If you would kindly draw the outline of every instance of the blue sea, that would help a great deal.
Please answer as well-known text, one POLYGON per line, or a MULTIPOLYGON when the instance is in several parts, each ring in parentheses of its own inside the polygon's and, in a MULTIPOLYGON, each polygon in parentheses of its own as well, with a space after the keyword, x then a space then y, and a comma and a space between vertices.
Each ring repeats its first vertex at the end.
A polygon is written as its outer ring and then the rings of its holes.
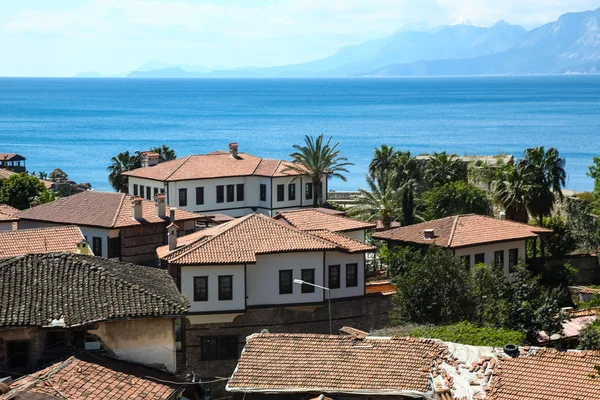
POLYGON ((26 156, 29 171, 50 171, 57 167, 63 169, 73 181, 91 183, 96 190, 110 190, 106 169, 112 156, 124 150, 144 150, 164 143, 175 149, 179 156, 210 152, 217 149, 227 149, 228 143, 237 141, 241 151, 272 158, 288 158, 294 144, 302 143, 304 135, 325 134, 340 142, 341 153, 354 163, 347 175, 347 182, 333 179, 329 186, 335 190, 354 190, 364 184, 364 177, 374 149, 384 143, 417 154, 444 150, 462 155, 487 155, 506 153, 520 156, 526 147, 543 145, 557 147, 566 159, 568 176, 567 188, 575 190, 591 190, 594 182, 585 175, 594 156, 600 156, 600 76, 537 76, 533 77, 491 77, 380 79, 218 79, 211 80, 75 79, 0 78, 0 152, 15 152, 26 156))

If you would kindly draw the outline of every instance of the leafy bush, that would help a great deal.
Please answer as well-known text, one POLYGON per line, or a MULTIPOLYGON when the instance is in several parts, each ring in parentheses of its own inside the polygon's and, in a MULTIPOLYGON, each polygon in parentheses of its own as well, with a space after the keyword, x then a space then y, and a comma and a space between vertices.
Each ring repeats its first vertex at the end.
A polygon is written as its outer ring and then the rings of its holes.
POLYGON ((462 181, 458 181, 434 186, 432 190, 423 194, 423 198, 425 207, 424 215, 426 219, 436 219, 454 215, 471 213, 480 214, 489 214, 490 208, 490 204, 484 191, 469 183, 462 181))
POLYGON ((21 173, 17 174, 14 174, 9 177, 4 179, 0 179, 0 203, 5 203, 11 206, 22 210, 30 207, 31 201, 43 195, 47 190, 43 183, 36 177, 25 173, 21 173))
POLYGON ((500 347, 510 343, 520 345, 525 344, 525 334, 521 332, 513 330, 499 328, 485 327, 479 327, 469 322, 464 321, 453 325, 424 327, 415 328, 410 332, 410 336, 441 339, 440 340, 478 346, 489 346, 500 347))
POLYGON ((600 320, 597 320, 590 324, 581 331, 579 335, 579 349, 588 350, 600 350, 600 320))

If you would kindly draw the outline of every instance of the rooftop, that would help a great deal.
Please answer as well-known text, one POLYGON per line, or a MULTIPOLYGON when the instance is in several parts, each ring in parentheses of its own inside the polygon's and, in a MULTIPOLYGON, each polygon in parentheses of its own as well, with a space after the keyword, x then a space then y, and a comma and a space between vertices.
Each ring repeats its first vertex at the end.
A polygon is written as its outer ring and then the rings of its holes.
POLYGON ((18 154, 14 153, 0 153, 0 161, 22 161, 26 160, 26 158, 18 154))
POLYGON ((81 325, 104 320, 176 316, 186 313, 189 306, 187 301, 178 291, 171 277, 164 270, 113 261, 94 256, 62 253, 32 254, 0 260, 0 327, 50 326, 53 320, 63 320, 66 327, 81 325))
POLYGON ((16 215, 20 210, 6 204, 0 204, 0 222, 14 222, 18 221, 18 217, 16 215))
POLYGON ((457 248, 490 243, 534 238, 539 234, 552 233, 552 230, 547 229, 507 220, 503 220, 483 215, 465 214, 425 222, 408 226, 401 227, 373 234, 373 238, 395 241, 410 244, 435 244, 442 247, 451 248, 457 248), (434 239, 425 239, 424 230, 433 230, 434 239))
POLYGON ((34 398, 29 396, 33 394, 52 396, 46 398, 88 400, 113 400, 132 399, 163 400, 172 399, 171 395, 181 390, 179 384, 167 383, 160 381, 176 381, 175 377, 160 371, 113 359, 96 355, 82 354, 52 365, 31 375, 25 376, 17 380, 10 385, 11 390, 6 395, 0 395, 1 400, 34 398))
POLYGON ((28 254, 58 252, 73 253, 77 253, 77 244, 85 239, 79 228, 75 226, 61 226, 35 229, 25 229, 6 231, 0 231, 0 259, 28 254))
MULTIPOLYGON (((100 227, 105 228, 119 228, 156 223, 163 223, 167 221, 170 209, 167 205, 167 218, 158 218, 155 214, 155 205, 153 201, 142 200, 142 220, 136 220, 132 218, 131 196, 123 193, 86 191, 25 210, 17 214, 20 219, 24 219, 57 223, 100 227)), ((176 221, 200 219, 201 215, 176 208, 175 217, 176 221)))
POLYGON ((325 229, 334 232, 344 232, 349 231, 370 229, 374 228, 377 224, 359 221, 340 215, 324 212, 321 210, 308 208, 299 210, 281 212, 274 217, 275 219, 304 231, 322 230, 325 229))
POLYGON ((208 154, 193 155, 178 159, 164 162, 152 167, 140 168, 125 173, 123 175, 160 181, 177 181, 239 176, 256 176, 275 177, 296 176, 301 174, 287 168, 291 163, 287 161, 262 158, 245 153, 239 152, 235 159, 228 151, 216 151, 208 154))

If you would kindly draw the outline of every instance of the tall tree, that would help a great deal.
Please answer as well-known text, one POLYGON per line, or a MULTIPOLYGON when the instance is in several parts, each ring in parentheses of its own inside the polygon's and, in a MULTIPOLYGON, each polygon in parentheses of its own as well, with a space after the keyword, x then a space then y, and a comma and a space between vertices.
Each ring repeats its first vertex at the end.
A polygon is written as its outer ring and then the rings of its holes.
POLYGON ((393 147, 384 144, 379 148, 375 149, 373 158, 369 166, 369 174, 371 178, 376 179, 380 181, 385 184, 387 184, 387 176, 392 168, 395 162, 396 154, 393 147))
POLYGON ((494 187, 493 194, 495 202, 504 208, 507 219, 518 222, 527 223, 529 219, 527 208, 531 201, 530 197, 532 191, 531 186, 518 165, 507 168, 499 174, 498 178, 494 183, 494 187))
POLYGON ((159 154, 159 158, 158 162, 160 163, 162 162, 174 160, 177 158, 175 150, 172 149, 168 146, 164 144, 162 146, 153 148, 150 151, 154 152, 158 154, 159 154))
POLYGON ((427 162, 425 169, 425 179, 432 188, 437 183, 441 185, 451 182, 466 180, 466 169, 464 164, 454 155, 448 155, 445 151, 440 153, 434 153, 427 162))
POLYGON ((325 143, 323 133, 316 138, 306 135, 304 141, 304 145, 296 145, 292 146, 297 150, 289 155, 294 160, 286 169, 310 175, 314 191, 313 196, 313 206, 316 207, 326 200, 322 191, 322 181, 324 177, 329 178, 336 177, 344 181, 348 179, 342 174, 348 172, 346 167, 354 164, 347 161, 347 158, 340 156, 339 143, 331 144, 332 136, 325 143))
POLYGON ((456 181, 447 183, 441 186, 436 184, 431 191, 424 193, 423 198, 425 206, 425 210, 424 214, 427 219, 436 219, 454 215, 472 213, 485 215, 489 214, 490 206, 485 192, 473 185, 463 181, 456 181))
POLYGON ((109 172, 109 181, 112 187, 118 192, 126 193, 128 190, 127 178, 121 174, 136 168, 139 163, 139 157, 133 155, 128 151, 120 153, 116 156, 111 158, 111 165, 107 169, 109 172))
POLYGON ((14 174, 9 177, 4 179, 0 179, 0 203, 5 203, 11 206, 22 210, 30 207, 31 202, 44 194, 47 190, 43 183, 35 176, 24 173, 17 174, 14 174))
POLYGON ((402 216, 403 212, 403 190, 394 190, 387 182, 368 176, 366 178, 368 190, 359 187, 359 194, 356 200, 356 204, 350 209, 349 214, 365 221, 376 221, 381 220, 384 228, 389 229, 393 221, 402 216))

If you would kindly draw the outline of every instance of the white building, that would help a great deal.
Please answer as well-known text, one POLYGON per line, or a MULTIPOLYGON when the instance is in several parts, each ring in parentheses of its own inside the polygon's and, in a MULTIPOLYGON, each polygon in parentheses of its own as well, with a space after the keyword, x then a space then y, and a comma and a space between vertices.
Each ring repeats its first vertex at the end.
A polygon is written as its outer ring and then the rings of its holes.
MULTIPOLYGON (((287 168, 291 163, 286 161, 262 158, 239 152, 236 143, 231 143, 229 152, 221 151, 200 155, 194 155, 158 164, 147 160, 142 164, 147 166, 123 173, 128 177, 129 193, 151 199, 158 193, 166 193, 168 203, 186 210, 205 213, 221 213, 236 217, 243 216, 252 213, 260 213, 272 216, 279 211, 312 206, 315 189, 309 176, 287 168)), ((325 177, 322 182, 322 192, 324 196, 327 192, 327 181, 325 177)))
POLYGON ((11 230, 16 229, 18 220, 18 216, 17 218, 16 215, 19 211, 19 210, 6 204, 0 204, 0 231, 5 230, 11 230))
POLYGON ((159 258, 168 264, 168 269, 183 294, 189 299, 191 306, 188 318, 193 325, 214 322, 229 322, 249 308, 319 305, 328 299, 329 292, 311 286, 294 284, 294 280, 298 279, 330 288, 331 299, 358 297, 365 295, 365 253, 375 248, 352 238, 325 230, 306 232, 282 224, 262 214, 252 214, 242 218, 179 238, 175 234, 176 226, 169 226, 169 245, 158 249, 159 258))

